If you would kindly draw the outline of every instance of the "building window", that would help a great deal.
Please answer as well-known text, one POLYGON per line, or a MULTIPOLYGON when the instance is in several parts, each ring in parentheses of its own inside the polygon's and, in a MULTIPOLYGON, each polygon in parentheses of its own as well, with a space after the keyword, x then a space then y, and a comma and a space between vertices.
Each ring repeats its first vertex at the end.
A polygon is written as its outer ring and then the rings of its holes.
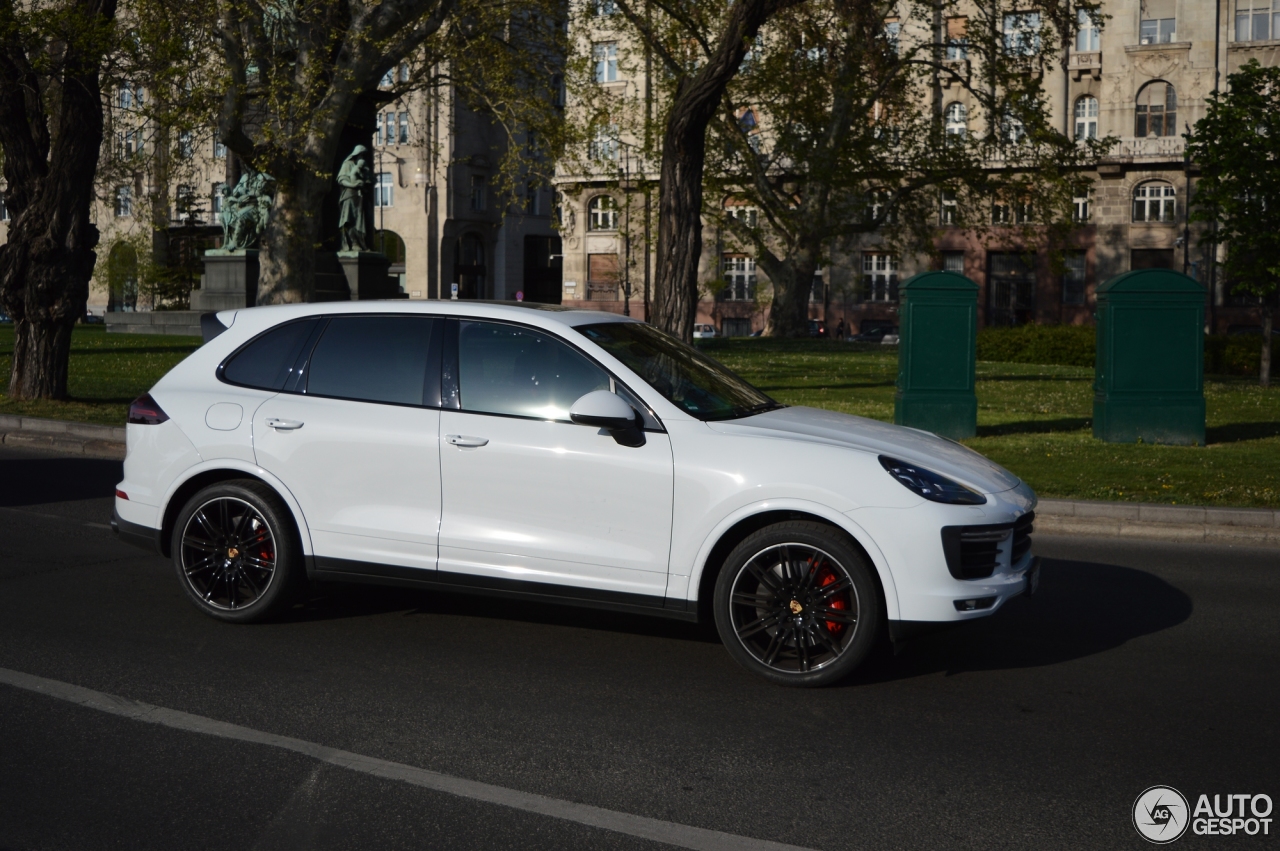
POLYGON ((879 252, 864 252, 862 256, 862 283, 860 297, 863 302, 896 302, 898 298, 898 261, 895 255, 879 252))
POLYGON ((374 147, 383 146, 383 122, 380 115, 375 123, 374 143, 374 147))
POLYGON ((617 44, 613 42, 595 44, 593 47, 594 79, 596 83, 611 83, 617 81, 617 44))
POLYGON ((1064 267, 1062 282, 1062 300, 1065 305, 1084 305, 1086 301, 1086 257, 1084 252, 1080 251, 1067 252, 1063 259, 1064 267))
POLYGON ((1239 42, 1263 40, 1280 37, 1280 0, 1236 0, 1236 21, 1235 40, 1239 42))
POLYGON ((754 301, 756 290, 756 265, 754 259, 745 255, 725 254, 722 259, 723 273, 726 285, 718 295, 718 300, 727 301, 754 301))
POLYGON ((117 107, 124 110, 143 109, 145 100, 145 89, 132 83, 123 83, 117 91, 117 107))
POLYGON ((946 24, 947 39, 946 44, 946 59, 952 61, 966 60, 968 55, 967 32, 967 17, 953 17, 947 19, 946 24))
POLYGON ((1089 10, 1079 9, 1078 14, 1077 25, 1076 52, 1096 52, 1100 50, 1100 29, 1098 19, 1089 10))
POLYGON ((945 189, 940 191, 940 224, 945 225, 954 225, 959 223, 957 196, 955 190, 947 190, 945 189))
POLYGON ((1177 218, 1177 200, 1175 188, 1170 184, 1160 181, 1151 181, 1140 185, 1134 189, 1133 222, 1159 222, 1166 223, 1175 222, 1177 218))
POLYGON ((376 177, 376 181, 374 189, 374 207, 389 207, 393 206, 393 187, 392 174, 388 172, 379 172, 376 177))
POLYGON ((179 157, 183 159, 188 159, 192 157, 194 152, 193 139, 192 131, 186 130, 179 131, 178 139, 177 152, 179 157))
POLYGON ((945 114, 945 132, 948 137, 953 137, 957 139, 963 139, 967 134, 967 110, 964 104, 959 102, 953 102, 946 107, 945 114))
POLYGON ((900 46, 901 26, 901 22, 897 19, 889 19, 885 21, 885 37, 889 50, 895 54, 899 53, 900 46))
POLYGON ((616 14, 616 6, 614 0, 594 0, 593 6, 594 14, 598 17, 607 17, 616 14))
POLYGON ((1001 121, 1001 133, 1006 142, 1011 145, 1018 145, 1026 138, 1027 132, 1023 121, 1010 110, 1006 110, 1001 121))
POLYGON ((409 112, 399 112, 398 119, 399 130, 397 138, 397 144, 409 144, 409 112))
POLYGON ((1138 94, 1135 116, 1135 135, 1138 139, 1150 136, 1177 136, 1177 99, 1174 87, 1163 81, 1154 81, 1143 87, 1138 94))
POLYGON ((132 215, 132 194, 131 187, 127 186, 120 186, 116 188, 115 198, 114 213, 116 217, 128 217, 132 215))
POLYGON ((1085 223, 1089 221, 1091 213, 1090 210, 1090 192, 1088 186, 1084 186, 1077 189, 1073 197, 1072 206, 1072 218, 1075 223, 1085 223))
POLYGON ((543 214, 542 205, 542 194, 540 182, 532 180, 527 182, 526 186, 525 205, 528 214, 537 216, 543 214))
POLYGON ((758 223, 758 212, 757 208, 749 206, 740 206, 736 207, 727 207, 725 216, 738 222, 747 228, 753 229, 757 227, 758 223))
POLYGON ((4 194, 0 192, 0 221, 9 221, 10 216, 4 194))
POLYGON ((597 161, 612 161, 617 159, 618 153, 618 126, 614 124, 607 124, 597 128, 595 135, 589 145, 588 155, 590 159, 597 161))
POLYGON ((601 195, 592 199, 588 205, 588 230, 599 231, 616 230, 618 221, 618 208, 616 200, 610 195, 601 195))
POLYGON ((1027 324, 1034 321, 1036 279, 1032 259, 1020 253, 993 253, 988 254, 989 265, 988 284, 988 325, 1006 326, 1027 324))
POLYGON ((224 207, 224 199, 226 191, 226 184, 222 182, 213 184, 211 200, 211 215, 212 223, 217 225, 222 223, 222 215, 224 207))
POLYGON ((1006 225, 1012 223, 1012 212, 1011 205, 998 201, 993 203, 991 220, 993 225, 1006 225))
POLYGON ((960 251, 944 251, 942 254, 942 270, 964 275, 964 252, 960 251))
POLYGON ((213 149, 213 156, 217 159, 225 159, 227 152, 227 148, 225 144, 215 137, 213 149))
POLYGON ((1075 103, 1075 140, 1093 139, 1097 138, 1099 104, 1097 98, 1090 96, 1085 96, 1078 99, 1075 103))
POLYGON ((470 183, 470 207, 472 211, 485 211, 487 208, 487 178, 482 175, 472 175, 470 183))
POLYGON ((1040 12, 1019 12, 1004 15, 1003 20, 1003 28, 1004 46, 1006 53, 1017 56, 1033 56, 1040 51, 1040 12))
POLYGON ((1176 31, 1175 4, 1174 0, 1147 0, 1144 4, 1144 17, 1140 23, 1140 43, 1145 45, 1163 43, 1170 43, 1176 40, 1176 31))
POLYGON ((384 114, 385 134, 384 139, 386 145, 391 145, 395 144, 396 138, 396 112, 388 112, 384 114))

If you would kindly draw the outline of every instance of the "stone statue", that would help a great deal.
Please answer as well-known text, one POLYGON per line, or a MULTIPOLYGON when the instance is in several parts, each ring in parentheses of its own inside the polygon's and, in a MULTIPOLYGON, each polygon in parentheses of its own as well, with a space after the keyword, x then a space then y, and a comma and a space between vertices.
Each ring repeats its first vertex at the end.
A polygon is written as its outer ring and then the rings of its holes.
POLYGON ((365 210, 365 200, 373 182, 372 173, 364 154, 368 151, 364 145, 357 145, 343 163, 335 180, 342 189, 339 201, 339 217, 338 226, 341 237, 341 251, 370 251, 371 242, 365 210))
POLYGON ((222 188, 223 198, 222 223, 224 236, 222 251, 238 251, 255 247, 265 229, 272 202, 270 187, 272 180, 270 176, 246 166, 245 170, 234 188, 222 188))

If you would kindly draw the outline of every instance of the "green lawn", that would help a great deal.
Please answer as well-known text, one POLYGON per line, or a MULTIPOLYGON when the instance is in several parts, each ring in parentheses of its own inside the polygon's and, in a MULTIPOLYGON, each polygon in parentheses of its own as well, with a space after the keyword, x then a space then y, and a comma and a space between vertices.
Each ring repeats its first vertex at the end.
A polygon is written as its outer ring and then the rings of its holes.
MULTIPOLYGON (((978 364, 979 435, 966 443, 1017 473, 1045 497, 1130 500, 1173 503, 1280 507, 1280 389, 1262 391, 1252 379, 1211 377, 1207 382, 1208 447, 1179 447, 1105 444, 1091 438, 1092 371, 1086 368, 982 362, 978 364)), ((783 403, 822 407, 884 420, 892 420, 897 350, 820 341, 775 341, 761 338, 705 341, 703 348, 783 403)), ((200 344, 199 338, 106 334, 101 326, 79 326, 74 334, 70 373, 70 402, 13 402, 0 396, 0 412, 108 424, 123 424, 128 404, 200 344)), ((0 389, 7 389, 13 340, 12 326, 0 326, 0 389)))
MULTIPOLYGON (((1261 390, 1254 379, 1211 377, 1206 381, 1208 447, 1106 444, 1091 437, 1092 370, 1088 368, 981 362, 977 363, 978 436, 964 442, 1023 477, 1041 496, 1193 504, 1280 507, 1280 389, 1261 390)), ((704 340, 700 347, 784 403, 827 408, 892 421, 897 350, 820 341, 776 341, 765 339, 704 340)))
POLYGON ((77 326, 74 332, 69 370, 69 392, 71 400, 64 402, 16 402, 7 398, 14 338, 13 325, 0 325, 0 388, 5 395, 0 396, 0 414, 12 414, 115 425, 124 424, 129 403, 152 386, 155 382, 201 344, 200 338, 171 336, 107 334, 103 326, 77 326))

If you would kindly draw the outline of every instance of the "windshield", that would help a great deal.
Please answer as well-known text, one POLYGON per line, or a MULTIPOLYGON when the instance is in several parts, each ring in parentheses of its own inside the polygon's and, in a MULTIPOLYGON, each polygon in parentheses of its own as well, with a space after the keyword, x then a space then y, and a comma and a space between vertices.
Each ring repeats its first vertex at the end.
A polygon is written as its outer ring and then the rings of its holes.
POLYGON ((694 349, 646 324, 630 322, 612 322, 576 327, 578 331, 627 366, 670 402, 691 415, 703 421, 733 419, 783 407, 715 361, 694 349))

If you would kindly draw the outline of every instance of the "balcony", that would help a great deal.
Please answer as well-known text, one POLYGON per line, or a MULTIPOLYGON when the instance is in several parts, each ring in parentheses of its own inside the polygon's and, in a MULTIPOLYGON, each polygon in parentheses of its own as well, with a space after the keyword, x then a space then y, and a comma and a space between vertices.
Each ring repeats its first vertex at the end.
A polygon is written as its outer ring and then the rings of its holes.
POLYGON ((1117 158, 1129 160, 1182 160, 1185 149, 1185 140, 1180 136, 1168 136, 1160 137, 1151 136, 1144 138, 1122 138, 1107 156, 1108 160, 1117 158))
POLYGON ((1068 58, 1068 72, 1074 81, 1081 81, 1086 75, 1096 80, 1101 78, 1102 56, 1100 51, 1086 52, 1078 52, 1072 51, 1068 58))

